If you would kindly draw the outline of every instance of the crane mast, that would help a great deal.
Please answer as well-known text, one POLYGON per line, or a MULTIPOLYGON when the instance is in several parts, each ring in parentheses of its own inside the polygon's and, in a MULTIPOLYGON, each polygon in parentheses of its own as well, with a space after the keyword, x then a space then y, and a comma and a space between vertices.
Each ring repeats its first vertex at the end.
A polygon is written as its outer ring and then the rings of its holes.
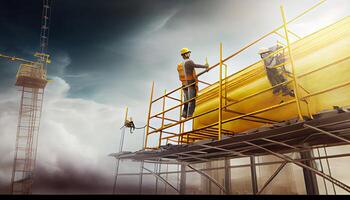
POLYGON ((33 55, 38 58, 36 62, 28 61, 20 58, 2 55, 0 57, 6 58, 12 61, 17 61, 22 62, 16 76, 16 83, 15 85, 20 87, 21 95, 17 130, 15 151, 11 182, 11 190, 12 194, 31 194, 36 164, 36 160, 40 122, 45 87, 47 83, 46 65, 50 62, 47 52, 49 33, 50 16, 52 0, 43 0, 43 6, 40 37, 40 51, 33 55))

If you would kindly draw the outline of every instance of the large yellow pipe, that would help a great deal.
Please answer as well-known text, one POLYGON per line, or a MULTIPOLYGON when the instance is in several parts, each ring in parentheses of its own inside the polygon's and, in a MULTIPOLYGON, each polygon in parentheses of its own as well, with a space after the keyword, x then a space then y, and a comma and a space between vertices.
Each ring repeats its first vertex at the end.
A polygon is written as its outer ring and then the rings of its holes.
MULTIPOLYGON (((339 21, 291 44, 291 51, 293 54, 295 69, 295 73, 298 78, 298 84, 303 88, 299 88, 300 98, 341 85, 342 86, 320 94, 306 98, 307 102, 303 101, 300 104, 303 116, 318 113, 323 110, 332 109, 333 106, 346 106, 350 105, 350 85, 342 84, 350 81, 350 47, 350 16, 339 21), (326 67, 318 71, 316 70, 326 65, 326 67)), ((262 60, 227 78, 227 86, 223 85, 223 93, 227 93, 227 99, 232 100, 239 100, 253 94, 271 87, 266 75, 262 60)), ((248 113, 280 104, 282 102, 293 100, 293 97, 272 94, 272 90, 270 90, 238 103, 229 106, 228 109, 242 113, 248 113)), ((196 116, 218 107, 219 103, 218 92, 218 83, 215 84, 200 91, 199 92, 195 114, 196 116)), ((296 103, 291 103, 284 106, 255 115, 256 116, 276 121, 282 121, 298 117, 296 103)), ((255 122, 240 119, 222 124, 223 130, 228 130, 236 132, 241 132, 264 125, 263 123, 255 122)), ((218 110, 194 119, 194 130, 218 122, 218 110)), ((222 111, 222 119, 226 120, 239 115, 231 112, 222 111)), ((286 61, 286 69, 292 72, 289 60, 286 61)), ((293 88, 292 82, 289 82, 289 88, 293 88)), ((288 51, 284 54, 288 57, 288 51)), ((234 101, 222 101, 229 103, 234 101)))

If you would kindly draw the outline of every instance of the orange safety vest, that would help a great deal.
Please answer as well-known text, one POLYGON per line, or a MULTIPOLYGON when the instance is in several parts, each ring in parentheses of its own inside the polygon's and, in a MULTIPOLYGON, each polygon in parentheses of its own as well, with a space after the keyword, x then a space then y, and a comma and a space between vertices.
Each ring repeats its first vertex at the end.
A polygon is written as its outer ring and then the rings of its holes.
POLYGON ((195 70, 193 70, 192 74, 186 76, 184 67, 183 66, 184 62, 180 63, 179 63, 177 68, 179 76, 179 78, 182 83, 182 85, 187 85, 187 81, 190 81, 197 80, 197 76, 195 70))

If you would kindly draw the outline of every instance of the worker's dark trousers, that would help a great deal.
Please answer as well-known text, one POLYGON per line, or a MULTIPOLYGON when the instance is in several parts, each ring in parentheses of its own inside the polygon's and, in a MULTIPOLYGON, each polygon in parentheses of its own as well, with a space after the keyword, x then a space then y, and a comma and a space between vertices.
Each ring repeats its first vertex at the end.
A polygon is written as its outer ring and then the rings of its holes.
MULTIPOLYGON (((185 118, 190 117, 193 115, 195 108, 195 99, 187 103, 184 104, 182 116, 185 118)), ((196 86, 194 85, 191 86, 183 89, 184 98, 184 102, 188 101, 188 100, 196 97, 196 86)))
MULTIPOLYGON (((268 79, 270 82, 272 86, 274 86, 284 82, 288 80, 276 70, 278 69, 272 68, 273 69, 267 68, 266 67, 266 71, 268 79)), ((288 87, 285 85, 281 85, 276 87, 273 90, 273 94, 278 94, 280 90, 281 91, 285 94, 287 94, 289 91, 288 87)))

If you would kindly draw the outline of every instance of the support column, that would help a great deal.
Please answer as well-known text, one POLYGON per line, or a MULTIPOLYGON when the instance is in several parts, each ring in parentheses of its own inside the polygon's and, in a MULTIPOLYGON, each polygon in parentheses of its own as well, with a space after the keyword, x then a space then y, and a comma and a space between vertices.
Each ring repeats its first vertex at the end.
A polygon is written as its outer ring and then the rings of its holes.
MULTIPOLYGON (((208 194, 212 194, 212 182, 208 180, 208 194)), ((212 168, 212 161, 209 161, 207 164, 207 168, 212 168)), ((208 173, 211 177, 213 174, 213 170, 209 170, 211 171, 208 171, 208 173)))
POLYGON ((186 194, 186 166, 185 164, 181 164, 181 169, 180 184, 180 195, 182 195, 186 194))
MULTIPOLYGON (((319 193, 317 181, 316 174, 305 168, 303 168, 303 171, 305 183, 306 191, 308 195, 319 195, 319 193)), ((312 168, 316 168, 315 162, 311 160, 309 160, 313 157, 312 155, 312 151, 303 151, 305 152, 300 152, 301 159, 310 159, 302 162, 302 163, 312 168)))
POLYGON ((253 194, 257 194, 258 190, 257 178, 256 171, 255 157, 254 156, 250 156, 251 168, 251 172, 252 188, 253 194))
POLYGON ((224 181, 226 193, 228 195, 230 195, 231 191, 231 183, 230 185, 231 179, 231 173, 230 164, 230 160, 229 158, 225 158, 225 176, 224 181))

